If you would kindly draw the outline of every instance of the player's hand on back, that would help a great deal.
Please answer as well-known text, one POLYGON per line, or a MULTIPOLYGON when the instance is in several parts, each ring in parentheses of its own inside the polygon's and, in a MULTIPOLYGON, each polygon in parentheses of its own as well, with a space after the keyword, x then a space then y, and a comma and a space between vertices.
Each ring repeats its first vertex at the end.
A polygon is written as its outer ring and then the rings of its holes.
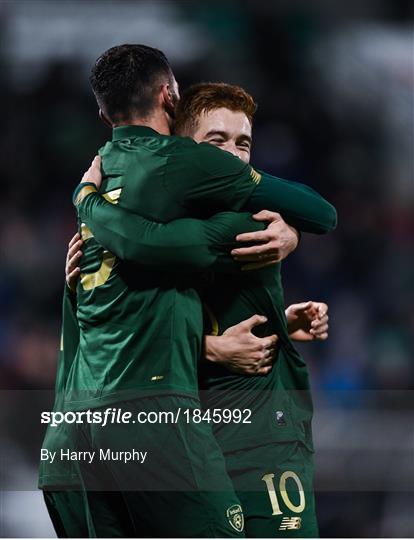
POLYGON ((267 321, 265 316, 255 315, 236 325, 229 328, 220 336, 206 336, 205 343, 205 347, 206 359, 221 365, 234 373, 248 375, 266 375, 272 370, 276 350, 277 336, 273 335, 262 338, 257 337, 252 333, 252 329, 256 326, 263 324, 267 321))
POLYGON ((239 242, 245 242, 254 243, 254 246, 233 249, 231 253, 235 260, 248 263, 241 268, 244 270, 252 270, 273 265, 281 261, 285 258, 297 247, 299 239, 299 234, 297 230, 287 224, 283 219, 279 213, 264 210, 252 216, 255 220, 259 221, 270 222, 266 230, 240 234, 235 238, 239 242))
POLYGON ((93 160, 88 170, 84 174, 80 183, 93 182, 98 190, 102 182, 101 165, 101 159, 98 154, 93 160))
POLYGON ((299 341, 326 340, 328 337, 328 323, 329 319, 328 312, 328 304, 320 302, 309 301, 290 305, 286 310, 286 314, 288 325, 288 329, 291 339, 299 341))
POLYGON ((82 255, 81 247, 83 242, 79 233, 76 233, 69 242, 68 246, 68 250, 66 258, 65 270, 66 280, 67 285, 72 291, 76 291, 76 288, 80 273, 80 267, 78 266, 80 258, 82 255))

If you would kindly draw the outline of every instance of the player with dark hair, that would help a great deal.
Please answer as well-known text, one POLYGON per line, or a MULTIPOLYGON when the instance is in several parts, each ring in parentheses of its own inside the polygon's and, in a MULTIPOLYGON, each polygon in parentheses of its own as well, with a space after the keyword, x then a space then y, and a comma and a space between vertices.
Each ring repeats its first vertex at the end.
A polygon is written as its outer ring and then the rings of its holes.
POLYGON ((171 121, 174 116, 175 103, 179 100, 178 86, 171 68, 165 55, 159 50, 143 45, 121 45, 108 50, 96 60, 91 73, 90 82, 101 112, 106 121, 112 125, 127 122, 132 118, 146 119, 153 111, 156 106, 156 91, 158 87, 163 87, 164 106, 168 116, 168 124, 172 125, 171 121))
MULTIPOLYGON (((251 426, 238 423, 213 423, 213 429, 226 458, 226 464, 244 509, 247 536, 268 536, 292 534, 292 530, 301 536, 317 536, 317 527, 312 484, 313 470, 313 447, 310 424, 312 415, 312 406, 306 365, 292 346, 288 334, 295 338, 294 326, 299 322, 300 330, 296 335, 296 339, 312 339, 314 333, 310 325, 312 310, 321 310, 321 318, 326 319, 327 306, 323 304, 305 303, 288 308, 287 313, 291 323, 286 328, 283 297, 280 281, 280 268, 270 268, 256 273, 237 276, 220 273, 216 274, 211 286, 205 286, 202 295, 208 307, 206 311, 210 322, 209 333, 215 336, 206 336, 206 362, 202 369, 200 381, 205 408, 212 410, 234 409, 241 410, 252 409, 255 421, 251 426), (254 330, 261 336, 277 333, 279 339, 276 365, 266 378, 248 369, 248 357, 242 360, 215 338, 220 333, 224 342, 240 329, 240 321, 258 314, 266 316, 267 322, 254 330), (309 325, 308 332, 304 331, 307 319, 309 325)), ((222 83, 201 83, 190 88, 183 96, 177 108, 175 130, 177 134, 191 136, 198 142, 209 142, 248 162, 250 157, 252 119, 256 106, 251 96, 239 87, 222 83)), ((123 245, 131 236, 127 230, 132 219, 125 210, 114 208, 102 201, 102 207, 88 212, 87 223, 101 237, 100 229, 106 221, 115 219, 120 222, 119 238, 113 237, 106 246, 119 255, 126 250, 123 245)), ((324 322, 319 325, 322 339, 326 337, 324 322)), ((251 248, 240 248, 233 251, 242 255, 251 248)), ((238 238, 251 241, 252 235, 246 234, 238 238)), ((266 233, 260 233, 262 240, 267 240, 266 233)))
MULTIPOLYGON (((103 117, 114 125, 114 139, 102 150, 105 198, 135 215, 133 227, 137 225, 138 214, 163 222, 187 216, 206 218, 221 210, 240 210, 253 194, 256 205, 281 211, 299 229, 322 233, 334 227, 336 218, 333 208, 309 188, 260 174, 226 152, 220 152, 211 145, 196 144, 188 139, 168 136, 173 115, 172 111, 178 92, 176 85, 161 69, 153 69, 150 82, 138 76, 147 64, 142 59, 140 46, 122 46, 122 55, 116 47, 98 60, 93 77, 103 85, 95 90, 103 117), (145 83, 153 86, 154 98, 135 117, 137 102, 121 104, 103 84, 103 73, 110 73, 115 77, 114 87, 126 91, 145 83), (109 71, 112 60, 115 68, 109 71)), ((202 321, 200 304, 192 277, 169 271, 167 275, 121 261, 101 247, 85 225, 82 230, 86 250, 82 263, 83 272, 77 291, 80 344, 66 383, 66 407, 71 410, 103 407, 122 402, 133 412, 148 407, 164 410, 193 409, 199 407, 196 364, 201 352, 202 321)), ((237 534, 241 532, 241 509, 225 476, 223 463, 208 426, 182 423, 174 426, 155 426, 157 436, 145 427, 139 431, 123 426, 109 426, 107 431, 92 425, 82 426, 82 433, 86 446, 96 448, 115 443, 121 448, 131 448, 138 437, 160 460, 155 468, 124 467, 111 463, 105 468, 98 464, 92 471, 82 466, 81 471, 87 489, 100 489, 96 482, 110 476, 110 486, 119 490, 130 515, 135 534, 148 535, 171 533, 171 521, 166 529, 155 517, 161 513, 170 513, 175 525, 174 534, 196 536, 237 534), (166 436, 172 444, 172 455, 167 459, 156 448, 166 436), (185 471, 185 462, 191 465, 191 476, 185 471)), ((75 200, 82 220, 97 208, 104 209, 105 200, 100 197, 92 184, 83 183, 76 193, 75 200)), ((228 219, 236 219, 234 215, 221 215, 215 225, 215 233, 222 226, 224 243, 231 244, 237 227, 230 228, 228 219)), ((94 515, 94 495, 89 492, 88 496, 97 535, 102 534, 94 515)), ((246 218, 252 231, 256 222, 242 215, 246 231, 246 218)), ((144 241, 134 243, 135 247, 145 245, 144 241)), ((211 217, 206 223, 213 224, 215 218, 211 217)))

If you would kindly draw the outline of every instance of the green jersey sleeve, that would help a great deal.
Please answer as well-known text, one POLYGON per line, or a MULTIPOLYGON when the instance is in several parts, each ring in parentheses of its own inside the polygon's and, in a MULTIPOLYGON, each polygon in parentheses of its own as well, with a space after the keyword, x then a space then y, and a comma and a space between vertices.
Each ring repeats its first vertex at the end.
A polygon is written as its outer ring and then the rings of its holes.
POLYGON ((188 213, 192 216, 201 216, 205 217, 221 211, 239 211, 244 205, 260 180, 260 175, 249 165, 231 154, 208 143, 196 143, 192 141, 187 144, 177 145, 177 151, 170 155, 164 181, 164 186, 176 203, 186 208, 188 213))
POLYGON ((260 171, 261 180, 255 189, 243 209, 254 212, 266 209, 279 212, 288 223, 301 231, 320 234, 334 230, 337 223, 337 214, 335 208, 318 193, 307 185, 278 178, 260 171))
POLYGON ((170 269, 183 269, 189 271, 196 271, 210 269, 221 271, 240 271, 241 265, 232 260, 229 251, 236 245, 235 238, 240 233, 261 230, 265 227, 262 223, 253 220, 250 213, 222 212, 206 220, 187 218, 178 219, 167 223, 160 223, 149 220, 117 205, 113 205, 102 197, 91 184, 82 184, 74 195, 79 217, 89 228, 97 241, 121 260, 154 266, 168 265, 170 269))
POLYGON ((222 211, 238 211, 242 209, 255 212, 265 209, 280 213, 288 223, 303 231, 320 234, 335 229, 337 216, 335 208, 318 193, 306 185, 278 178, 261 171, 257 171, 235 156, 208 143, 182 145, 169 159, 168 170, 171 174, 167 174, 164 181, 165 188, 170 191, 176 202, 186 207, 191 215, 204 215, 222 211), (187 173, 191 169, 191 176, 187 173))

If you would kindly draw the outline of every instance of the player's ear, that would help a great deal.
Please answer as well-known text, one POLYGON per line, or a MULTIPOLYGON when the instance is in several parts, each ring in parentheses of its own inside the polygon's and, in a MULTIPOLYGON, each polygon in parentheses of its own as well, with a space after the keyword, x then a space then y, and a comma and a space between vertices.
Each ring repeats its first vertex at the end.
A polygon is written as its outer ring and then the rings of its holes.
POLYGON ((172 94, 170 89, 170 85, 167 83, 168 84, 163 84, 161 88, 161 92, 162 98, 165 104, 171 106, 173 101, 172 100, 172 94))
POLYGON ((108 126, 112 129, 113 126, 112 123, 103 111, 102 109, 99 109, 99 116, 102 121, 108 126))
POLYGON ((177 102, 177 98, 171 88, 170 84, 163 84, 161 90, 161 97, 166 111, 173 119, 175 116, 175 107, 177 102))

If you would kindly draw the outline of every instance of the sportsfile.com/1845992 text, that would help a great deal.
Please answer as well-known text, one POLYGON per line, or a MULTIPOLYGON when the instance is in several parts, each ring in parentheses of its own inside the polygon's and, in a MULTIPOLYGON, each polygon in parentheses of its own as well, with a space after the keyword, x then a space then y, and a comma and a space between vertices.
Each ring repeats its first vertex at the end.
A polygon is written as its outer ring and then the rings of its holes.
POLYGON ((63 423, 72 424, 98 424, 103 427, 109 424, 155 424, 159 423, 172 424, 182 421, 189 423, 198 423, 205 422, 215 424, 224 423, 251 424, 251 409, 222 409, 216 408, 212 409, 180 408, 174 411, 142 411, 135 413, 118 408, 109 407, 103 410, 69 411, 64 412, 58 411, 43 411, 41 414, 41 423, 55 427, 63 423))

